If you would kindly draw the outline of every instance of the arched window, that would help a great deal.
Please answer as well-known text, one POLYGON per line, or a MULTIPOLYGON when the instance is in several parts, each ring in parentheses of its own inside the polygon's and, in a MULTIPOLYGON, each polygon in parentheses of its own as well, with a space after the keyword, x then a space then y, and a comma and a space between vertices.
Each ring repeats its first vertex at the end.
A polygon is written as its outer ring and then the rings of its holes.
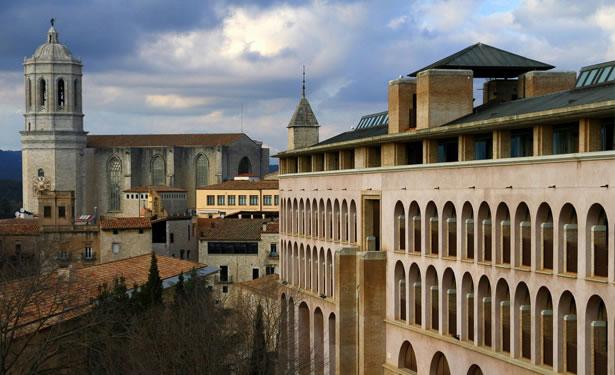
POLYGON ((108 175, 109 197, 109 211, 120 211, 120 202, 121 194, 120 196, 121 184, 121 176, 122 168, 120 158, 114 157, 108 162, 108 175))
POLYGON ((29 111, 31 110, 32 98, 32 84, 30 79, 27 80, 26 93, 26 101, 27 111, 29 111))
POLYGON ((75 79, 73 83, 73 101, 74 111, 79 111, 81 107, 80 108, 81 104, 79 99, 80 97, 79 83, 78 79, 75 79))
POLYGON ((209 173, 209 163, 208 159, 205 155, 201 154, 196 157, 196 188, 208 185, 209 173))
POLYGON ((39 168, 37 172, 37 176, 39 177, 43 177, 45 176, 44 171, 42 168, 39 168))
POLYGON ((400 349, 398 363, 398 368, 405 369, 415 372, 417 371, 417 365, 416 356, 412 346, 409 341, 405 341, 400 349))
POLYGON ((151 165, 151 177, 152 185, 156 186, 160 186, 165 185, 165 168, 163 159, 157 154, 152 160, 151 165))
POLYGON ((60 110, 64 108, 65 104, 65 86, 64 81, 63 79, 59 79, 57 83, 57 94, 56 99, 57 97, 57 106, 60 110))
POLYGON ((238 173, 239 175, 246 174, 251 174, 252 172, 252 168, 251 163, 248 157, 243 157, 240 161, 238 168, 238 173))
POLYGON ((43 111, 46 107, 47 101, 47 94, 46 81, 43 79, 41 79, 39 85, 39 109, 43 111))

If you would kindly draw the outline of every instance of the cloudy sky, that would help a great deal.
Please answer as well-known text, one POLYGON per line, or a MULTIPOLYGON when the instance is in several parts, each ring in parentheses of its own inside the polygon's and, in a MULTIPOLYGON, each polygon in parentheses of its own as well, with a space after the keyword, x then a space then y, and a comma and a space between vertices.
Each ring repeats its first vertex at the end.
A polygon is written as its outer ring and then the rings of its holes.
POLYGON ((300 95, 301 66, 306 64, 308 81, 307 93, 321 125, 321 140, 356 125, 362 114, 386 110, 386 81, 412 71, 479 41, 555 65, 560 69, 577 71, 580 66, 615 59, 615 4, 605 0, 531 0, 331 1, 151 0, 1 0, 0 12, 0 149, 20 149, 18 132, 23 126, 23 58, 30 55, 45 39, 50 17, 55 17, 60 38, 84 64, 84 106, 86 130, 98 134, 202 132, 238 132, 242 128, 253 138, 264 141, 275 152, 286 147, 286 126, 300 95))

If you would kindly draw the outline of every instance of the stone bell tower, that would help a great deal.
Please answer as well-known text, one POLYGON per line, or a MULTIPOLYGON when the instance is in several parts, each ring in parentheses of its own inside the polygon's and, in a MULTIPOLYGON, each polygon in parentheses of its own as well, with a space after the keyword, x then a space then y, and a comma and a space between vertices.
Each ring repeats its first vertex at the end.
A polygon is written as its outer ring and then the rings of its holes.
POLYGON ((313 112, 310 104, 305 95, 305 67, 303 71, 302 92, 302 96, 288 125, 288 150, 298 149, 311 146, 317 144, 319 140, 319 124, 313 112))
POLYGON ((37 195, 42 186, 51 191, 74 191, 76 216, 83 213, 84 196, 84 150, 86 146, 86 133, 83 129, 82 96, 82 65, 79 59, 74 58, 68 48, 59 42, 59 38, 52 19, 45 43, 38 47, 32 57, 24 59, 25 99, 24 129, 21 133, 22 153, 23 207, 27 210, 38 214, 37 195))

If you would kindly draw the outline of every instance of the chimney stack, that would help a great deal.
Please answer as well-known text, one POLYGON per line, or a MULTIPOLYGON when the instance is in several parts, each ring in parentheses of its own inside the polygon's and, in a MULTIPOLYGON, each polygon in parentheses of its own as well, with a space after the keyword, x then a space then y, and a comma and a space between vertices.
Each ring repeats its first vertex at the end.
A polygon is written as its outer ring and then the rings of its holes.
POLYGON ((473 113, 473 72, 469 70, 437 69, 428 69, 417 74, 417 129, 437 127, 469 114, 473 113))

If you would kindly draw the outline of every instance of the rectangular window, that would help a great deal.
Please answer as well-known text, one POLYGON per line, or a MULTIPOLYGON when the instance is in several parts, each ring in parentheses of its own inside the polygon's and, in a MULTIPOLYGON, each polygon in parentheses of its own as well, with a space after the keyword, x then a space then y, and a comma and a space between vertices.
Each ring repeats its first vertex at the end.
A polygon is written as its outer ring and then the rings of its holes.
POLYGON ((93 258, 93 252, 91 247, 85 247, 84 252, 84 259, 87 260, 92 260, 93 258))
POLYGON ((553 126, 553 154, 559 154, 574 153, 578 152, 579 128, 578 124, 568 124, 570 125, 553 126))
POLYGON ((422 142, 411 142, 406 145, 407 160, 407 164, 411 165, 416 164, 422 164, 423 160, 423 147, 422 142))
POLYGON ((58 209, 58 217, 61 218, 65 218, 66 216, 66 207, 64 206, 59 206, 58 209))
POLYGON ((170 240, 170 243, 174 243, 174 233, 170 233, 170 238, 169 236, 170 240))
POLYGON ((267 206, 271 206, 272 202, 272 196, 270 195, 264 195, 263 198, 263 205, 267 206))
POLYGON ((533 133, 532 129, 522 129, 511 131, 511 140, 510 149, 511 157, 527 157, 533 155, 533 133))
POLYGON ((227 198, 227 202, 229 206, 234 206, 236 203, 236 196, 234 195, 228 195, 227 198))
POLYGON ((474 160, 479 160, 492 159, 492 145, 493 147, 492 134, 485 135, 475 136, 474 141, 474 160))
POLYGON ((260 272, 259 268, 253 268, 252 271, 252 279, 258 279, 259 277, 259 272, 260 272))
POLYGON ((277 243, 271 243, 270 246, 270 256, 278 256, 277 249, 277 243))
POLYGON ((600 147, 600 151, 614 150, 614 143, 615 134, 614 129, 615 121, 612 119, 606 119, 601 123, 600 134, 600 139, 601 143, 600 147))
POLYGON ((215 204, 215 196, 213 195, 208 195, 207 198, 207 205, 212 206, 215 204))
POLYGON ((454 162, 458 161, 458 138, 452 138, 450 139, 444 139, 438 141, 437 152, 437 162, 441 163, 444 162, 454 162))
POLYGON ((225 205, 225 196, 223 195, 218 195, 217 198, 217 204, 220 206, 225 205))
POLYGON ((279 195, 274 195, 274 205, 277 206, 279 205, 279 195))
POLYGON ((266 266, 266 275, 273 275, 275 272, 275 266, 266 266))
POLYGON ((115 255, 119 254, 121 249, 121 247, 120 243, 113 243, 112 246, 112 253, 115 255))
POLYGON ((246 195, 239 195, 239 205, 241 206, 245 206, 246 204, 246 195))
POLYGON ((47 218, 51 218, 51 206, 44 206, 44 217, 47 218))
POLYGON ((258 205, 258 197, 259 199, 258 195, 250 195, 250 205, 254 206, 257 205, 258 205))

